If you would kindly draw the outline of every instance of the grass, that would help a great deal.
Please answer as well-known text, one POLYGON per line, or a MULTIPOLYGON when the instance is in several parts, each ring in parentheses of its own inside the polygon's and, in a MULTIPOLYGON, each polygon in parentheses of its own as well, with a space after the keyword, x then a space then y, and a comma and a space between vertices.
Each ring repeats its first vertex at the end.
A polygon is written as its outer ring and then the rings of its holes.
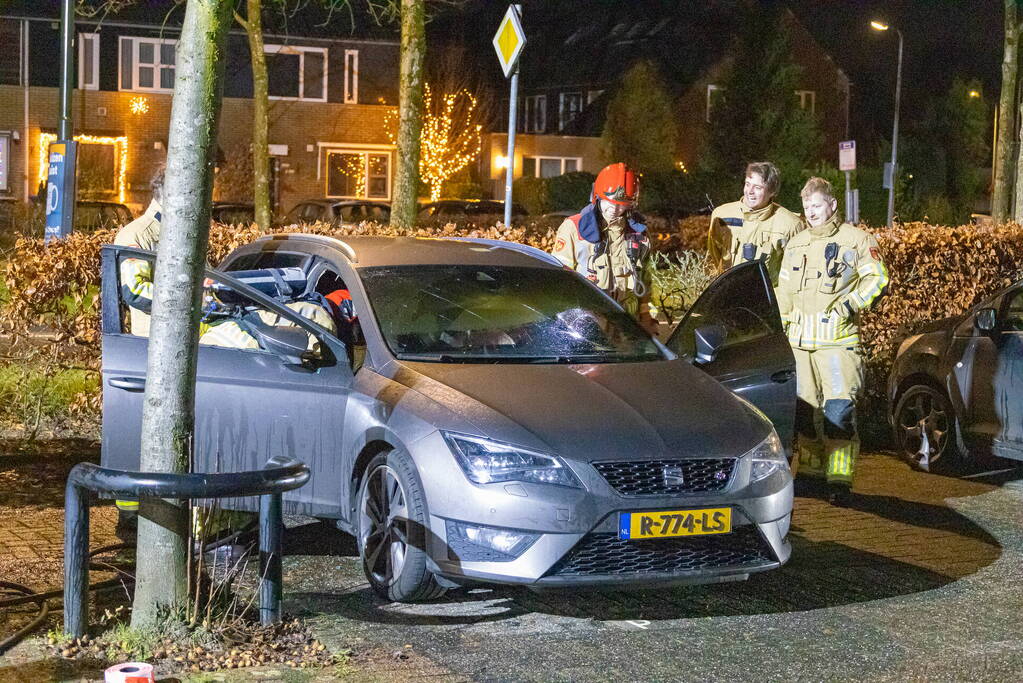
POLYGON ((0 423, 19 424, 29 428, 43 420, 62 420, 70 416, 72 405, 84 394, 95 394, 99 392, 100 382, 98 373, 92 370, 49 366, 37 359, 24 362, 11 362, 0 366, 0 423))

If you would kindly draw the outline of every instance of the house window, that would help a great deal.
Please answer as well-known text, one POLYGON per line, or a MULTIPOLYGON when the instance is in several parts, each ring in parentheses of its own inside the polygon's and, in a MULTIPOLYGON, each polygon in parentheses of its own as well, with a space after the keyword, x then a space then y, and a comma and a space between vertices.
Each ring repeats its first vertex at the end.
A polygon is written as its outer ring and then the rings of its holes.
POLYGON ((268 94, 271 99, 284 99, 326 102, 327 82, 327 50, 323 48, 302 47, 281 45, 264 45, 268 76, 268 94))
POLYGON ((548 178, 579 170, 581 159, 576 157, 523 157, 523 176, 548 178))
POLYGON ((5 45, 4 52, 4 59, 0 60, 0 85, 22 85, 22 28, 21 21, 13 19, 0 19, 0 45, 5 45))
POLYGON ((154 92, 173 92, 175 76, 176 40, 127 37, 122 37, 119 42, 120 54, 120 90, 154 92))
POLYGON ((10 152, 10 133, 0 133, 0 192, 7 192, 9 189, 9 174, 10 152))
POLYGON ((566 126, 580 114, 582 110, 583 96, 581 92, 568 92, 560 94, 559 113, 559 130, 564 130, 566 126))
POLYGON ((97 90, 99 86, 99 35, 95 33, 79 33, 79 51, 78 58, 79 88, 86 90, 97 90))
POLYGON ((332 198, 359 198, 390 199, 390 162, 391 156, 389 152, 372 152, 338 149, 328 151, 326 155, 327 166, 325 196, 332 198))
POLYGON ((344 57, 344 103, 349 103, 354 104, 358 103, 359 54, 358 50, 345 50, 344 57))
POLYGON ((544 133, 546 128, 546 96, 543 95, 525 97, 525 104, 524 129, 525 133, 544 133))
POLYGON ((713 84, 707 85, 706 104, 706 113, 705 118, 706 122, 710 123, 712 119, 712 111, 719 105, 724 89, 723 87, 713 84))
POLYGON ((795 93, 799 101, 800 109, 808 110, 811 114, 815 113, 815 91, 809 90, 797 90, 795 93))
POLYGON ((591 104, 597 99, 605 92, 602 88, 598 90, 589 90, 587 94, 587 105, 591 104))

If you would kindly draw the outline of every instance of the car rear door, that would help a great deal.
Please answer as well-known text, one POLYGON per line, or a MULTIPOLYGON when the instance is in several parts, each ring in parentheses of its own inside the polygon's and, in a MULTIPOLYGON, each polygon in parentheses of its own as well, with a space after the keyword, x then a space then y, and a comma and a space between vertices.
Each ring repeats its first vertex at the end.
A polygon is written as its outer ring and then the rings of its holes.
POLYGON ((728 270, 712 282, 689 311, 667 341, 667 346, 681 357, 696 362, 695 332, 699 327, 717 325, 725 330, 725 340, 712 362, 696 364, 738 395, 753 403, 771 419, 786 448, 790 448, 793 436, 796 393, 795 361, 780 318, 777 302, 767 271, 761 262, 747 262, 728 270))
MULTIPOLYGON (((274 455, 292 456, 307 463, 314 472, 310 484, 284 495, 290 509, 303 514, 332 516, 343 513, 340 505, 342 432, 352 378, 344 344, 300 316, 219 272, 207 271, 209 279, 245 293, 245 300, 282 318, 320 344, 323 361, 309 367, 289 363, 276 354, 257 348, 230 347, 209 337, 198 349, 193 472, 227 472, 260 469, 274 455)), ((103 338, 102 361, 103 403, 102 464, 112 468, 135 470, 139 468, 142 409, 147 367, 148 339, 124 329, 118 291, 118 258, 156 259, 148 252, 105 246, 103 256, 103 338)), ((230 507, 254 509, 256 499, 236 500, 230 507)))

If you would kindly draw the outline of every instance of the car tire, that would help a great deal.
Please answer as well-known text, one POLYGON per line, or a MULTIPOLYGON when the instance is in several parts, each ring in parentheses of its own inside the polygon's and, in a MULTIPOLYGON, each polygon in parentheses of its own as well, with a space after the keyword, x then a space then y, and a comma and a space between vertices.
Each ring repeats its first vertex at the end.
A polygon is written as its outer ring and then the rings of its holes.
POLYGON ((410 456, 401 449, 379 454, 370 462, 360 483, 357 505, 357 543, 365 574, 374 591, 383 598, 396 602, 419 602, 439 598, 446 592, 427 567, 426 545, 428 530, 428 518, 426 502, 418 472, 410 456))
POLYGON ((957 418, 950 401, 944 391, 930 385, 922 384, 912 386, 903 393, 898 402, 894 415, 894 436, 901 455, 918 468, 941 474, 952 474, 964 471, 970 463, 969 455, 960 442, 957 418), (923 449, 926 443, 930 462, 923 464, 923 449))

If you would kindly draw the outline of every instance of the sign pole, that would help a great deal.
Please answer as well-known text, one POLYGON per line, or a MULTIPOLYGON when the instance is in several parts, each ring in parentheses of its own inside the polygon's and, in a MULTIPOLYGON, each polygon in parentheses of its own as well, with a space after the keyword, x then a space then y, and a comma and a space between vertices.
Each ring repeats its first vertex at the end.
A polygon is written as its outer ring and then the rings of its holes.
POLYGON ((67 237, 72 232, 76 195, 76 144, 74 140, 71 109, 74 72, 74 0, 63 0, 61 22, 61 76, 59 93, 60 118, 57 141, 50 144, 47 157, 49 166, 47 174, 45 241, 67 237))
POLYGON ((845 217, 848 222, 855 224, 859 223, 858 202, 858 193, 851 186, 851 172, 856 169, 856 144, 854 140, 839 142, 839 169, 845 173, 846 190, 845 195, 845 217))
POLYGON ((493 44, 506 78, 510 79, 509 117, 505 189, 504 224, 509 227, 511 223, 515 158, 515 140, 517 125, 517 109, 519 68, 518 59, 526 41, 524 32, 521 25, 521 5, 514 4, 509 6, 493 40, 493 44))
POLYGON ((512 209, 515 150, 515 140, 517 125, 517 105, 519 70, 517 65, 510 80, 509 120, 507 154, 508 163, 506 169, 505 192, 504 221, 505 226, 511 226, 512 209))

